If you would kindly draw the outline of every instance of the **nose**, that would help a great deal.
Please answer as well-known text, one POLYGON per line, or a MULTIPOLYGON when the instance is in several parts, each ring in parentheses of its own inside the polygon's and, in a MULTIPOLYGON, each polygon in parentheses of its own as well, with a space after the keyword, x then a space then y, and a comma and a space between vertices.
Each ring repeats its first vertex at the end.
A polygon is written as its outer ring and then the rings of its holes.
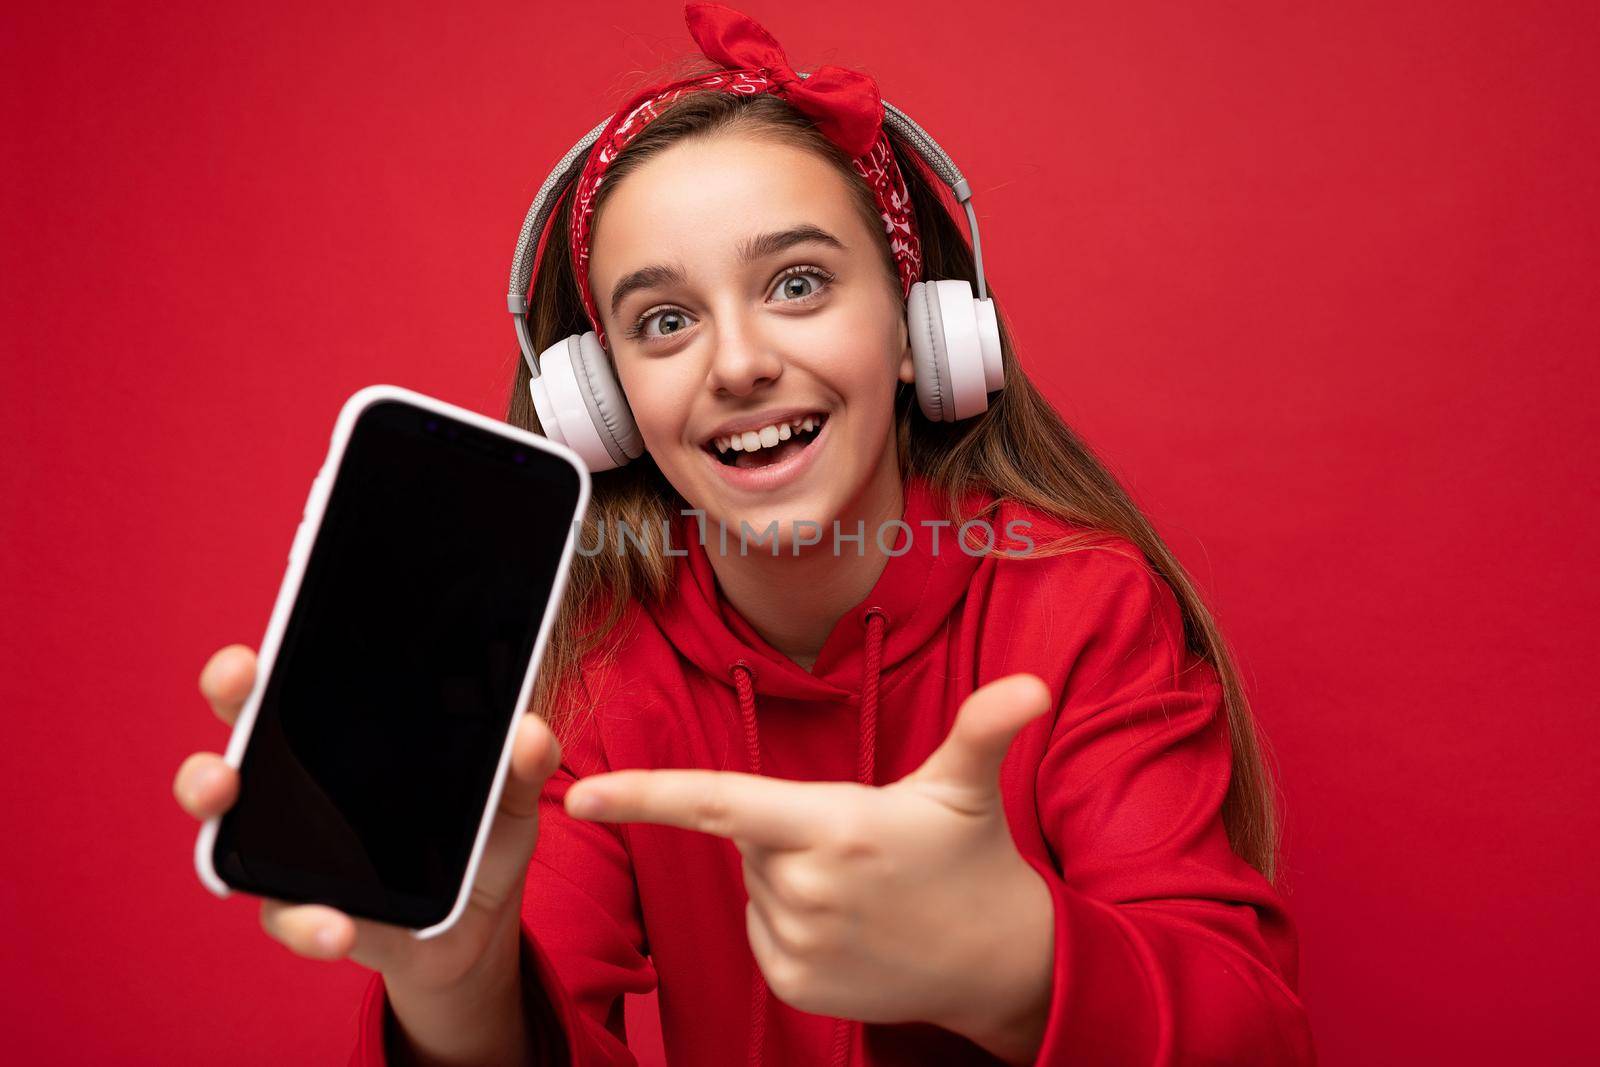
POLYGON ((783 360, 772 340, 763 333, 754 317, 739 310, 730 310, 717 317, 711 359, 708 371, 708 384, 717 394, 742 397, 776 381, 783 371, 783 360))

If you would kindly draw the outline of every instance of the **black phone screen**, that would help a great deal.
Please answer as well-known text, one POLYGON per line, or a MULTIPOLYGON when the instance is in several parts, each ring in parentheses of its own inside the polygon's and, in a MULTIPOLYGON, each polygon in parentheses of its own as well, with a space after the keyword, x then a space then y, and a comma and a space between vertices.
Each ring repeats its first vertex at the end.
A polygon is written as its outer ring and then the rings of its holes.
POLYGON ((381 400, 364 408, 354 425, 241 761, 239 799, 220 821, 212 858, 217 874, 232 887, 264 896, 325 903, 355 915, 416 928, 442 922, 457 898, 539 630, 580 498, 579 474, 565 461, 492 432, 400 400, 381 400))

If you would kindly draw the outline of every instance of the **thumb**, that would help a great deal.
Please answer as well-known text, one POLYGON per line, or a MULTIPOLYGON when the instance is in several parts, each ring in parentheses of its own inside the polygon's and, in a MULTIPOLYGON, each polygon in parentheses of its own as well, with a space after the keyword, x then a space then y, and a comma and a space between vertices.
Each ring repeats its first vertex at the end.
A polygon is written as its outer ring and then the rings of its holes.
POLYGON ((524 712, 520 717, 513 742, 510 764, 475 883, 473 899, 493 912, 516 898, 527 875, 529 860, 536 845, 539 796, 545 782, 560 764, 560 748, 552 732, 538 715, 524 712))
POLYGON ((973 692, 961 705, 948 737, 909 778, 922 783, 961 787, 984 795, 997 792, 1000 767, 1014 738, 1021 728, 1051 707, 1052 697, 1048 685, 1036 675, 1021 672, 994 681, 973 692))
POLYGON ((561 758, 560 745, 544 720, 536 714, 530 712, 521 715, 513 745, 510 765, 500 804, 500 814, 524 819, 532 816, 537 809, 538 799, 545 782, 557 769, 561 758))

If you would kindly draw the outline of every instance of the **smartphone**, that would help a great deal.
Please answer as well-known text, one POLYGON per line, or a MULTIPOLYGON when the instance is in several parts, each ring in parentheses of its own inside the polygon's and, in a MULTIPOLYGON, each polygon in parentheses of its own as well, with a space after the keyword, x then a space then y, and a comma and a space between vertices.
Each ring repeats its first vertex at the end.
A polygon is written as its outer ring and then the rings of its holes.
POLYGON ((590 489, 589 471, 574 451, 540 436, 398 386, 374 384, 353 394, 339 412, 326 462, 314 481, 258 656, 257 677, 231 735, 224 759, 241 775, 237 803, 201 828, 194 857, 201 881, 220 897, 234 890, 291 901, 326 903, 349 914, 409 928, 421 939, 443 933, 463 914, 509 766, 514 728, 530 697, 545 643, 561 599, 590 489))

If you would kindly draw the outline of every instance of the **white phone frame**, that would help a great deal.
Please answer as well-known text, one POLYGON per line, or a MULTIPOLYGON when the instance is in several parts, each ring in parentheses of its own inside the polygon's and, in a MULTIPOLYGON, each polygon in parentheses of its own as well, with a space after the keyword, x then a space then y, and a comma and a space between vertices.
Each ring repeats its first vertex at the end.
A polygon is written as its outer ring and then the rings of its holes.
MULTIPOLYGON (((571 448, 539 435, 400 386, 379 384, 361 388, 344 403, 335 425, 327 458, 313 481, 302 519, 291 547, 288 565, 258 652, 255 681, 232 731, 223 759, 237 771, 241 764, 273 666, 339 469, 356 422, 363 410, 379 401, 398 399, 560 458, 572 466, 580 481, 577 501, 516 705, 519 710, 527 707, 552 625, 565 589, 576 542, 578 522, 587 511, 591 490, 590 471, 571 448)), ((512 716, 458 896, 451 910, 441 922, 424 928, 408 928, 418 940, 435 937, 449 930, 464 913, 509 770, 519 712, 512 716)), ((195 846, 195 865, 201 883, 217 897, 228 897, 235 891, 215 872, 212 856, 221 816, 207 820, 201 827, 195 846)))

